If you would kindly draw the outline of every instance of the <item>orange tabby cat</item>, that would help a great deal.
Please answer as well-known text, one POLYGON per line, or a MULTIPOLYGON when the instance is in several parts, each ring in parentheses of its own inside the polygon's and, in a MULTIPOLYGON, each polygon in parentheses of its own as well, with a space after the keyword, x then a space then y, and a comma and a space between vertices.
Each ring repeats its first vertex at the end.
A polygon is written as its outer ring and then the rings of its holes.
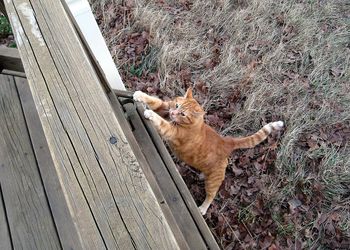
POLYGON ((228 164, 228 158, 233 150, 243 148, 250 148, 255 146, 267 138, 268 135, 274 130, 279 130, 283 128, 283 121, 269 123, 253 135, 244 138, 222 137, 213 129, 204 123, 204 117, 205 112, 193 97, 191 88, 189 88, 184 97, 177 97, 171 101, 163 101, 155 97, 150 96, 140 91, 136 91, 133 96, 134 100, 145 103, 152 110, 145 110, 144 115, 147 119, 151 120, 154 125, 163 138, 169 142, 170 146, 179 158, 189 165, 202 172, 205 178, 206 199, 199 208, 201 213, 204 215, 213 200, 223 181, 225 176, 225 171, 228 164), (169 111, 170 122, 164 119, 157 114, 165 110, 169 111))

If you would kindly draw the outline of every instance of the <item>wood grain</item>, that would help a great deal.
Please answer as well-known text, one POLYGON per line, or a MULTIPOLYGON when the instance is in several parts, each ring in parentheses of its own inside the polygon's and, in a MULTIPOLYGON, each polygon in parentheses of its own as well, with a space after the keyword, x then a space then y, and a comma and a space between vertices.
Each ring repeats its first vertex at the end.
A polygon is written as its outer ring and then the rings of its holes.
POLYGON ((27 127, 32 144, 33 149, 48 199, 54 219, 63 250, 64 249, 72 249, 77 250, 82 249, 81 237, 80 237, 74 222, 74 218, 71 218, 70 211, 66 203, 65 199, 58 176, 55 174, 55 168, 40 121, 29 87, 27 80, 24 78, 15 77, 15 82, 26 122, 27 127))
POLYGON ((0 179, 1 187, 4 203, 7 213, 7 219, 14 248, 17 249, 61 249, 60 244, 51 213, 42 184, 40 176, 32 149, 30 141, 13 77, 0 75, 0 179))
POLYGON ((7 0, 5 4, 10 18, 31 90, 56 171, 52 173, 58 175, 66 201, 84 247, 91 249, 129 249, 133 248, 148 249, 177 249, 178 245, 170 228, 118 122, 98 79, 60 2, 55 0, 40 1, 16 0, 7 0))
MULTIPOLYGON (((133 106, 133 104, 129 103, 123 106, 119 102, 119 101, 113 92, 109 90, 108 96, 110 100, 112 106, 123 130, 138 160, 141 164, 142 169, 148 181, 167 220, 176 240, 178 244, 181 249, 190 249, 190 242, 187 241, 186 231, 182 231, 180 227, 179 228, 178 218, 174 217, 173 214, 165 197, 168 190, 164 190, 163 187, 159 186, 156 180, 156 178, 152 170, 155 166, 149 164, 149 162, 143 152, 144 148, 136 139, 130 126, 131 118, 129 113, 125 113, 125 106, 129 105, 133 106)), ((161 167, 162 166, 160 161, 155 163, 161 167)), ((154 145, 150 144, 145 147, 151 147, 154 145)), ((138 135, 141 136, 148 136, 143 134, 138 135)), ((195 232, 191 232, 191 234, 195 234, 195 232)))

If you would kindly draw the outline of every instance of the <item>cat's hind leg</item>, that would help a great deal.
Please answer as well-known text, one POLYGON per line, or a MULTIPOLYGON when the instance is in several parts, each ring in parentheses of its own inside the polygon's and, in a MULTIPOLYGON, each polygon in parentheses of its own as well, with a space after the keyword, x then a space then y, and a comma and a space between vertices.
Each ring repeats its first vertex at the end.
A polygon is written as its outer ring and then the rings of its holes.
POLYGON ((205 174, 202 172, 201 172, 198 177, 200 181, 204 181, 205 179, 205 174))
POLYGON ((207 210, 214 199, 225 177, 225 172, 227 164, 227 160, 219 166, 211 173, 205 176, 205 185, 206 197, 199 209, 202 215, 206 214, 207 210))

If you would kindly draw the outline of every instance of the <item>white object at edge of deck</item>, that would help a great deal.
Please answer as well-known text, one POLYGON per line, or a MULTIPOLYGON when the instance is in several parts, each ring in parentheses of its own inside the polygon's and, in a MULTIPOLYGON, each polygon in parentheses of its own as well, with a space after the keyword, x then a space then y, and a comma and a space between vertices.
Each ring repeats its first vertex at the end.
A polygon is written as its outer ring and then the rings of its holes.
POLYGON ((108 49, 104 39, 95 20, 93 15, 89 4, 87 0, 65 0, 68 6, 87 42, 91 50, 99 64, 109 84, 112 89, 125 90, 125 87, 108 49))

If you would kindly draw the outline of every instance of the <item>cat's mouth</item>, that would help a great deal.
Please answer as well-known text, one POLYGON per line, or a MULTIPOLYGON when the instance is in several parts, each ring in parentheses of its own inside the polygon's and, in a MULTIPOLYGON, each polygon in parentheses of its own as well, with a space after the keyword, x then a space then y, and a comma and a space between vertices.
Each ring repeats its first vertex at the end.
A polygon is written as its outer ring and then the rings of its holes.
POLYGON ((176 117, 170 116, 170 120, 172 124, 173 123, 175 125, 179 125, 179 123, 177 121, 176 117))
POLYGON ((177 117, 173 115, 174 116, 170 115, 169 114, 170 122, 174 125, 180 125, 180 123, 178 121, 177 117))

